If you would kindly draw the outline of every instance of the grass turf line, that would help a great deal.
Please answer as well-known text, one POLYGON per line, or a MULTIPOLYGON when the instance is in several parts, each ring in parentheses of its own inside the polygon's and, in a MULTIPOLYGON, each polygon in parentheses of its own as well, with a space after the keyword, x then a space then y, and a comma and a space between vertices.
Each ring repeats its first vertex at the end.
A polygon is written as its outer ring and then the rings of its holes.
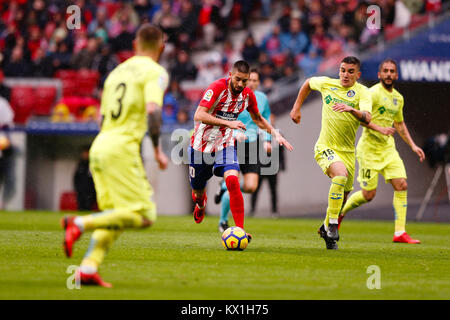
POLYGON ((70 260, 64 256, 62 248, 63 232, 59 224, 62 213, 42 212, 0 212, 0 299, 153 299, 172 300, 185 299, 192 300, 253 299, 286 300, 309 299, 450 299, 450 224, 422 223, 408 222, 407 227, 409 233, 423 242, 419 245, 392 244, 393 221, 359 221, 350 217, 345 220, 340 230, 339 251, 326 250, 324 242, 316 232, 321 223, 321 219, 280 219, 246 218, 246 229, 255 237, 244 252, 231 252, 223 249, 217 229, 218 217, 209 216, 199 225, 195 224, 191 216, 159 216, 155 226, 145 230, 126 230, 113 245, 100 269, 102 277, 114 285, 113 289, 91 287, 69 290, 66 286, 68 265, 79 265, 89 243, 90 233, 84 234, 74 248, 74 255, 70 260), (372 265, 380 266, 381 273, 381 289, 369 290, 366 285, 368 277, 367 268, 372 265))

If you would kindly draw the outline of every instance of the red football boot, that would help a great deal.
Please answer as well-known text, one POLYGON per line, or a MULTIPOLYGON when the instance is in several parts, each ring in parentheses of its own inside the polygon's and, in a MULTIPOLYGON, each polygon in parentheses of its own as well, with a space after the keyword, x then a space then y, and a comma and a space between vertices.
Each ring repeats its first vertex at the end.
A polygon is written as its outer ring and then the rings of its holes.
POLYGON ((393 242, 398 243, 404 243, 415 244, 419 244, 420 242, 420 240, 413 239, 405 232, 399 236, 395 236, 394 234, 393 241, 393 242))
POLYGON ((246 234, 248 239, 248 243, 250 243, 253 238, 253 236, 251 234, 247 233, 246 234))
POLYGON ((107 282, 103 281, 98 273, 98 272, 91 274, 87 274, 83 273, 80 271, 78 271, 76 276, 76 280, 79 280, 81 285, 90 285, 101 286, 107 288, 112 288, 112 284, 107 282))
POLYGON ((76 226, 74 222, 75 216, 66 216, 61 219, 61 224, 65 231, 64 239, 63 244, 64 250, 67 257, 71 257, 72 255, 72 249, 74 244, 80 237, 82 233, 80 229, 76 226))
POLYGON ((197 202, 193 214, 195 222, 199 224, 200 223, 201 223, 205 215, 206 206, 207 200, 207 196, 205 192, 204 197, 203 206, 204 207, 200 208, 197 202))

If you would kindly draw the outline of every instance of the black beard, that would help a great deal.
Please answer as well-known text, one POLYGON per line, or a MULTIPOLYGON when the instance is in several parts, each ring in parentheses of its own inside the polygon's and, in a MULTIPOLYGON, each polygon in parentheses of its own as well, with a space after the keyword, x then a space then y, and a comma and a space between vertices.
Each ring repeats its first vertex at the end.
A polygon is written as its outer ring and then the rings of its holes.
POLYGON ((235 89, 235 88, 232 83, 232 81, 230 84, 231 90, 234 95, 236 95, 240 94, 243 90, 243 89, 239 91, 235 89))
POLYGON ((393 88, 395 82, 396 81, 392 80, 391 84, 387 84, 385 81, 381 80, 381 81, 383 85, 386 89, 390 89, 393 88))

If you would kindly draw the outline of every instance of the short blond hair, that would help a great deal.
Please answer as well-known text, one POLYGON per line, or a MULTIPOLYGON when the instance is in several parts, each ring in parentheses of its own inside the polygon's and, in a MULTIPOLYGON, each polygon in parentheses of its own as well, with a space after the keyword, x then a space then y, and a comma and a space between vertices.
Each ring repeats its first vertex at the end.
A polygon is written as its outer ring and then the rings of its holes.
POLYGON ((163 34, 161 29, 149 23, 144 23, 138 30, 136 34, 136 38, 140 46, 144 50, 155 50, 159 48, 159 43, 163 41, 163 34))

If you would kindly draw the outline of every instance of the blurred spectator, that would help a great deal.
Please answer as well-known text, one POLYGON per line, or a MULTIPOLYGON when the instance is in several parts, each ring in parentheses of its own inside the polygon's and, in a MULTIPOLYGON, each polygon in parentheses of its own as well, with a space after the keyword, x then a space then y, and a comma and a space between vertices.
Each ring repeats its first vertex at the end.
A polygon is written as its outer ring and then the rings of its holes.
POLYGON ((261 17, 264 19, 268 19, 270 18, 271 10, 271 0, 261 0, 262 9, 261 13, 261 17))
POLYGON ((32 61, 33 75, 35 77, 53 77, 54 73, 54 70, 52 58, 50 55, 46 55, 44 50, 42 48, 38 48, 36 52, 34 60, 32 61))
POLYGON ((216 0, 201 0, 201 7, 199 11, 198 20, 198 27, 201 31, 203 40, 203 49, 211 49, 214 44, 215 39, 217 31, 223 24, 221 22, 221 18, 218 6, 215 4, 216 0))
POLYGON ((89 146, 84 146, 81 151, 80 158, 75 172, 73 178, 73 182, 75 191, 77 195, 77 209, 80 211, 88 211, 93 210, 94 206, 96 202, 96 193, 92 175, 89 168, 89 146))
POLYGON ((32 70, 30 62, 25 59, 23 49, 20 45, 16 45, 13 50, 9 61, 4 65, 3 72, 6 77, 27 77, 32 75, 32 70))
POLYGON ((325 28, 321 25, 317 25, 314 30, 314 32, 311 37, 311 43, 314 48, 314 49, 318 51, 317 53, 323 55, 326 51, 330 43, 331 39, 329 35, 325 33, 325 28))
POLYGON ((134 9, 130 3, 122 5, 115 13, 111 19, 111 23, 110 27, 108 31, 111 38, 117 38, 121 36, 119 35, 126 34, 133 34, 139 24, 139 17, 134 9))
MULTIPOLYGON (((66 41, 62 41, 58 43, 56 52, 52 54, 51 58, 52 60, 53 72, 55 72, 60 69, 68 69, 71 67, 71 61, 72 57, 76 58, 77 60, 77 56, 72 56, 72 55, 68 47, 68 45, 66 41)), ((91 57, 87 57, 88 60, 91 57)), ((74 66, 72 66, 76 68, 75 64, 74 66)), ((81 50, 79 54, 82 52, 81 50)))
POLYGON ((103 29, 107 31, 111 29, 111 23, 109 19, 108 20, 108 15, 107 11, 106 6, 101 6, 97 8, 95 19, 92 20, 88 26, 88 33, 91 34, 95 34, 99 29, 103 29))
POLYGON ((185 109, 180 109, 177 114, 177 123, 183 125, 188 124, 190 120, 189 118, 189 114, 187 110, 185 109))
POLYGON ((54 107, 52 111, 51 122, 59 123, 60 122, 71 122, 74 120, 72 115, 67 105, 60 103, 54 107))
POLYGON ((165 124, 173 124, 177 123, 178 104, 176 100, 170 93, 166 93, 164 97, 163 103, 162 114, 162 122, 165 124))
POLYGON ((256 44, 255 45, 255 40, 251 34, 250 34, 246 37, 241 53, 242 55, 244 60, 246 61, 251 65, 257 62, 259 56, 260 50, 256 44))
POLYGON ((296 18, 297 19, 292 19, 290 25, 289 32, 285 32, 280 35, 281 47, 283 52, 296 56, 300 54, 305 53, 308 47, 309 40, 306 34, 302 30, 301 23, 300 19, 296 18))
POLYGON ((224 73, 221 67, 220 61, 220 57, 216 58, 213 57, 215 56, 211 56, 206 58, 206 62, 205 63, 200 69, 197 75, 196 82, 200 85, 207 85, 212 82, 216 80, 224 75, 224 73))
POLYGON ((312 76, 318 72, 318 69, 323 60, 323 58, 319 55, 317 50, 315 48, 311 48, 308 54, 303 57, 298 63, 298 65, 301 69, 303 72, 304 77, 308 77, 312 76))
POLYGON ((175 79, 176 80, 172 79, 169 85, 168 89, 167 94, 169 94, 176 100, 180 107, 181 108, 188 108, 190 103, 191 102, 187 99, 185 94, 183 90, 181 89, 179 81, 175 79))
POLYGON ((179 46, 184 49, 189 49, 191 45, 197 38, 198 16, 198 8, 194 6, 192 0, 183 0, 181 7, 180 14, 179 16, 181 20, 181 27, 179 31, 177 42, 179 46))
POLYGON ((240 13, 242 25, 241 26, 244 30, 248 30, 249 25, 250 15, 252 7, 254 1, 252 0, 240 0, 239 2, 241 6, 241 11, 240 13))
POLYGON ((281 29, 282 34, 283 33, 285 33, 289 32, 291 18, 291 14, 292 10, 291 5, 289 1, 286 1, 283 5, 281 16, 278 18, 277 22, 281 29))
POLYGON ((94 61, 95 56, 98 50, 98 41, 96 37, 90 36, 87 43, 86 47, 72 57, 72 59, 70 62, 71 67, 78 70, 81 69, 91 69, 94 61))
POLYGON ((99 111, 98 107, 94 106, 87 106, 83 111, 81 116, 80 119, 81 122, 97 122, 99 118, 99 111))
POLYGON ((271 31, 263 38, 260 46, 261 50, 265 51, 269 56, 277 55, 278 54, 282 53, 280 37, 281 32, 281 28, 279 25, 275 25, 271 31))
POLYGON ((111 51, 109 44, 105 44, 100 48, 100 52, 95 55, 91 65, 91 69, 98 71, 100 74, 100 85, 102 86, 108 75, 119 63, 117 57, 111 51))
POLYGON ((236 61, 244 59, 242 57, 242 56, 239 51, 235 49, 231 40, 227 39, 224 43, 223 46, 223 50, 222 69, 224 73, 226 73, 236 61))
POLYGON ((189 56, 187 52, 181 49, 177 54, 175 64, 171 70, 171 77, 176 80, 180 81, 187 80, 195 80, 197 76, 198 70, 196 66, 189 60, 189 56))
POLYGON ((172 12, 170 0, 161 0, 161 9, 154 14, 152 19, 152 23, 159 26, 162 30, 164 32, 168 35, 168 41, 175 43, 176 41, 176 35, 181 24, 180 19, 172 12))
POLYGON ((399 0, 395 2, 395 9, 394 24, 396 27, 403 28, 408 27, 411 21, 411 13, 405 4, 400 0, 399 0))
POLYGON ((86 47, 88 42, 88 33, 86 27, 82 26, 80 27, 82 28, 74 30, 73 34, 73 44, 74 42, 72 53, 76 54, 86 47))
POLYGON ((152 6, 151 1, 147 0, 134 0, 134 10, 137 14, 141 20, 144 19, 150 18, 150 16, 152 12, 152 6))
POLYGON ((122 51, 132 51, 133 49, 133 41, 135 36, 133 32, 131 32, 127 29, 125 25, 123 25, 121 31, 118 36, 114 37, 111 41, 112 51, 115 53, 122 51))

